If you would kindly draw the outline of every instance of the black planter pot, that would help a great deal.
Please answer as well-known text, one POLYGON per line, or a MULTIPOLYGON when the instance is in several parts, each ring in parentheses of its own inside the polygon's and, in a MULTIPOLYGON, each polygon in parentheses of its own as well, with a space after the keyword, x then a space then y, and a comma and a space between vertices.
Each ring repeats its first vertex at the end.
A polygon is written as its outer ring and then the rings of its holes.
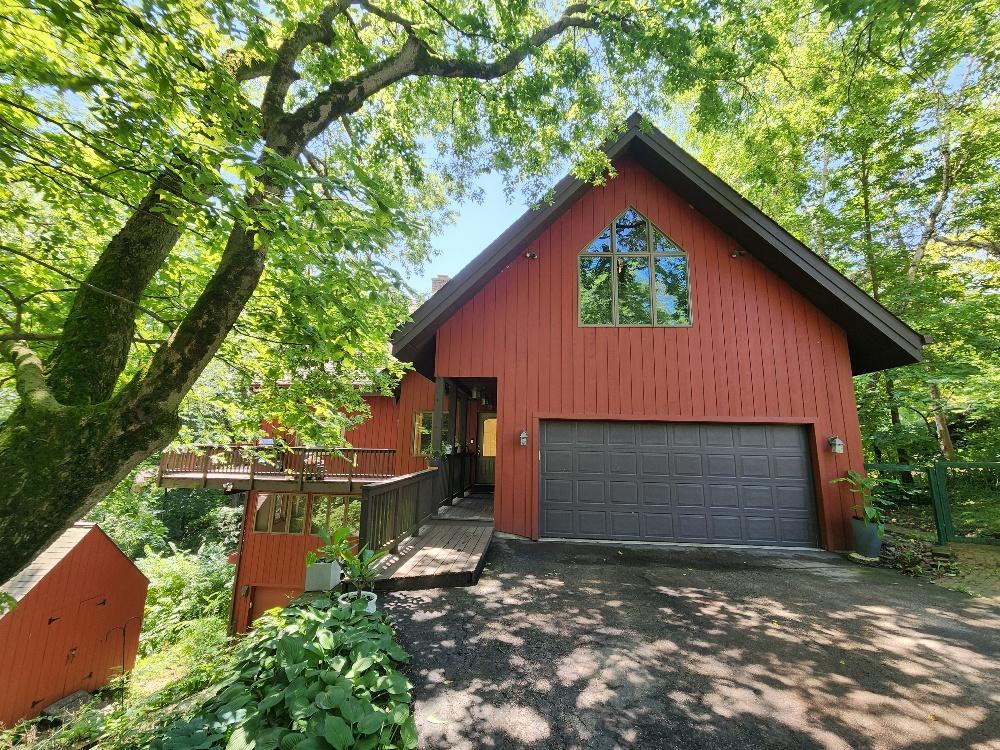
POLYGON ((882 543, 882 539, 878 536, 878 528, 876 524, 868 523, 861 519, 852 518, 852 528, 855 551, 866 557, 875 558, 879 556, 882 543))

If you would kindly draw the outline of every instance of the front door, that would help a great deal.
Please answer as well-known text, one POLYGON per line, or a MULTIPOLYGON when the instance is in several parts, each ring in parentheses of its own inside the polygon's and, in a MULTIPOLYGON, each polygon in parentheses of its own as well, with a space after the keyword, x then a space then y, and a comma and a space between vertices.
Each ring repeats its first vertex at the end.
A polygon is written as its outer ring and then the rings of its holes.
POLYGON ((477 483, 493 485, 495 481, 496 434, 497 420, 496 413, 481 412, 478 416, 478 438, 477 483))

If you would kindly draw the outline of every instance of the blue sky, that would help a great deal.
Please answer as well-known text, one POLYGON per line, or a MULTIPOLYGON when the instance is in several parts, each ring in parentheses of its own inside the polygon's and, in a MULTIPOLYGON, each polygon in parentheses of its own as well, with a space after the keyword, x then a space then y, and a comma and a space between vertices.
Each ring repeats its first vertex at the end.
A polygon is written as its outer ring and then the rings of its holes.
POLYGON ((431 277, 444 274, 452 277, 521 215, 527 207, 524 194, 516 193, 508 198, 504 193, 502 180, 498 175, 490 174, 478 179, 477 184, 483 191, 483 202, 455 203, 451 206, 457 214, 457 220, 434 239, 433 245, 437 252, 424 267, 422 273, 412 275, 409 280, 415 291, 429 293, 431 277))

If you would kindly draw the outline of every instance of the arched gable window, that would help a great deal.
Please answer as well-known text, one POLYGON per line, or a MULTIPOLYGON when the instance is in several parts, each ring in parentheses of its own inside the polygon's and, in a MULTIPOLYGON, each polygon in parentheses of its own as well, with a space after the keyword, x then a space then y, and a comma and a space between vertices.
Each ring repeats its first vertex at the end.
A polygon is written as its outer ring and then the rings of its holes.
POLYGON ((580 252, 578 268, 579 322, 581 326, 686 326, 691 324, 687 253, 634 208, 630 207, 580 252))

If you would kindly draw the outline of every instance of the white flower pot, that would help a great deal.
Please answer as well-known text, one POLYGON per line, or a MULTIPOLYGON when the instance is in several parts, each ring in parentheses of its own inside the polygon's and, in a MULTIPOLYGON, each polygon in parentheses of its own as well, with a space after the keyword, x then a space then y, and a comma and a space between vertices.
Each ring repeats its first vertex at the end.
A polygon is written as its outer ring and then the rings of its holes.
POLYGON ((307 566, 304 589, 308 592, 315 591, 329 591, 337 587, 340 583, 342 569, 339 563, 335 561, 320 561, 307 566))
POLYGON ((373 592, 367 591, 362 592, 351 592, 343 594, 338 597, 338 603, 342 606, 352 606, 355 600, 359 596, 367 601, 364 611, 367 613, 372 614, 376 612, 377 595, 373 592))

